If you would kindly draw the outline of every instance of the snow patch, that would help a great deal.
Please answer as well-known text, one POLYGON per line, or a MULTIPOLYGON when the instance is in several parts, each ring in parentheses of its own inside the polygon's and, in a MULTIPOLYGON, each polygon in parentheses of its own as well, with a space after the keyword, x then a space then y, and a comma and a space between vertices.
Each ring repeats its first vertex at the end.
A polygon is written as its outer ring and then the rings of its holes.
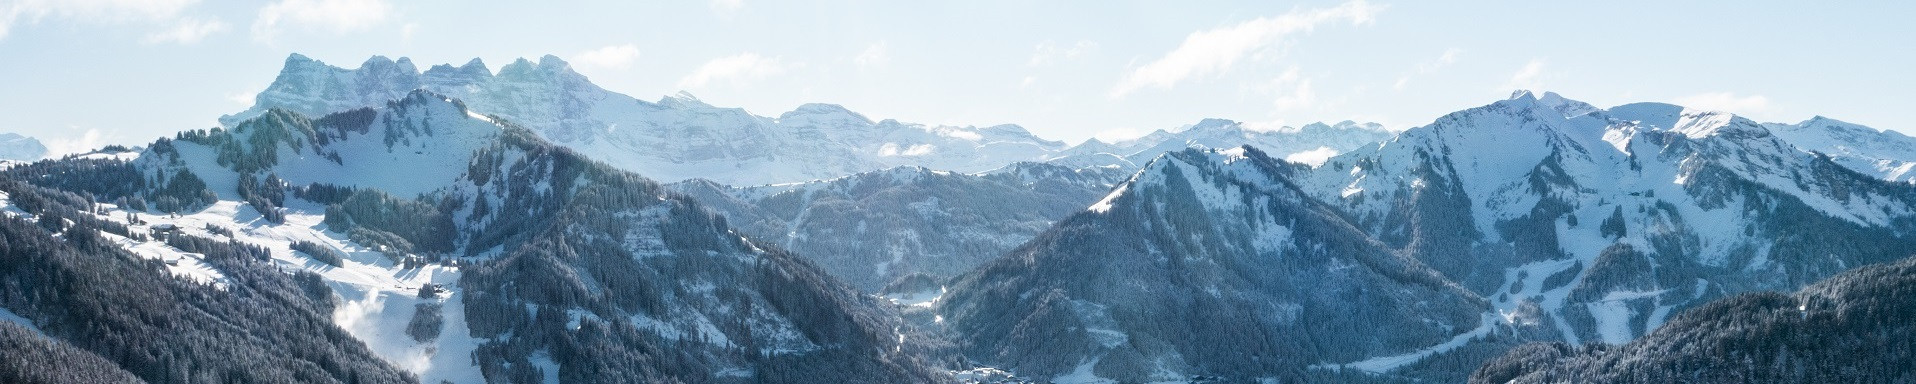
POLYGON ((1341 154, 1338 150, 1325 146, 1321 146, 1315 149, 1292 153, 1284 157, 1285 161, 1289 162, 1309 165, 1314 167, 1320 166, 1336 155, 1341 154))

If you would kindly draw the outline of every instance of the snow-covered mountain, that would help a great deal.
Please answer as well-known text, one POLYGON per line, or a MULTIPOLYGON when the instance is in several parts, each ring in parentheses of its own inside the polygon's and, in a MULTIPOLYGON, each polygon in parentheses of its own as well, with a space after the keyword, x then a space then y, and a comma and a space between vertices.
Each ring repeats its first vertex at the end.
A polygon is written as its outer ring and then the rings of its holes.
POLYGON ((1017 162, 1049 161, 1074 168, 1114 166, 1130 171, 1159 154, 1189 147, 1226 148, 1249 144, 1298 160, 1316 160, 1388 138, 1392 134, 1378 125, 1347 122, 1263 131, 1248 129, 1235 122, 1212 119, 1170 131, 1160 130, 1141 138, 1108 144, 1094 140, 1075 146, 1043 139, 1014 124, 979 127, 912 124, 891 120, 876 121, 835 104, 807 104, 773 117, 755 115, 743 109, 716 107, 684 93, 649 102, 598 87, 557 57, 547 55, 534 62, 523 58, 500 68, 496 74, 477 58, 461 66, 436 65, 422 72, 408 59, 371 58, 356 69, 341 69, 294 53, 274 83, 256 97, 255 106, 221 119, 228 126, 276 107, 314 116, 384 103, 416 89, 425 89, 465 101, 473 110, 525 126, 546 139, 612 165, 670 182, 702 178, 730 185, 757 185, 822 180, 905 165, 974 174, 1017 162))
POLYGON ((27 161, 33 161, 41 159, 48 155, 48 150, 41 142, 36 139, 15 133, 0 133, 0 160, 27 161))
POLYGON ((981 172, 1019 161, 1040 161, 1065 147, 1063 143, 1041 139, 1014 124, 983 127, 932 126, 887 120, 875 121, 836 105, 808 104, 774 118, 754 115, 741 109, 715 107, 685 93, 648 102, 597 87, 557 57, 547 55, 536 62, 521 59, 500 68, 496 75, 477 59, 458 67, 438 65, 421 72, 409 60, 374 57, 355 69, 338 68, 295 54, 288 58, 281 74, 248 110, 221 118, 229 126, 277 107, 314 116, 383 103, 419 88, 464 100, 474 110, 525 126, 546 139, 612 165, 670 182, 700 177, 736 185, 755 185, 823 179, 905 165, 964 172, 981 172))
POLYGON ((1238 122, 1221 119, 1204 119, 1197 123, 1172 130, 1157 130, 1137 138, 1108 143, 1092 139, 1065 151, 1050 162, 1074 167, 1115 166, 1121 169, 1132 170, 1163 153, 1189 148, 1208 149, 1222 149, 1250 145, 1288 161, 1309 164, 1317 164, 1332 156, 1389 139, 1394 133, 1377 124, 1345 121, 1334 124, 1314 123, 1298 127, 1282 127, 1272 130, 1251 129, 1238 122))
MULTIPOLYGON (((1408 130, 1388 142, 1335 157, 1318 168, 1292 168, 1291 178, 1320 200, 1336 206, 1376 238, 1411 255, 1492 300, 1500 326, 1548 329, 1531 335, 1570 342, 1625 343, 1658 327, 1672 314, 1727 294, 1755 290, 1792 289, 1847 269, 1916 252, 1916 188, 1860 174, 1822 157, 1800 151, 1758 123, 1732 115, 1651 102, 1600 109, 1552 94, 1518 93, 1508 100, 1447 115, 1426 126, 1408 130)), ((1349 366, 1383 371, 1402 365, 1363 365, 1370 359, 1349 366)))
POLYGON ((221 129, 185 132, 153 143, 134 162, 78 158, 8 170, 35 182, 69 188, 110 204, 71 214, 133 229, 111 243, 173 275, 237 295, 274 294, 249 288, 246 275, 188 243, 149 240, 143 236, 193 236, 255 251, 247 256, 261 270, 310 271, 312 282, 301 294, 327 298, 317 327, 334 330, 342 343, 360 344, 390 365, 428 381, 793 382, 815 380, 854 382, 942 382, 951 380, 920 335, 905 330, 888 303, 853 290, 797 256, 743 236, 698 203, 635 174, 594 162, 510 123, 470 111, 462 102, 426 91, 413 91, 394 101, 316 118, 277 108, 221 129))
MULTIPOLYGON (((1736 292, 1789 290, 1842 271, 1916 252, 1916 187, 1853 171, 1824 156, 1804 152, 1760 124, 1733 115, 1649 102, 1602 109, 1553 94, 1517 93, 1509 99, 1445 116, 1376 145, 1362 146, 1315 166, 1276 161, 1251 150, 1214 152, 1209 158, 1186 153, 1158 159, 1088 213, 1066 219, 1037 239, 961 278, 938 304, 971 358, 1033 377, 1165 380, 1184 375, 1221 376, 1229 380, 1371 372, 1419 380, 1460 381, 1480 362, 1528 340, 1622 344, 1647 333, 1684 310, 1736 292), (1397 277, 1361 256, 1379 253, 1468 291, 1454 300, 1483 297, 1487 305, 1447 304, 1441 309, 1383 306, 1351 319, 1398 316, 1431 322, 1370 326, 1421 339, 1381 342, 1330 330, 1303 331, 1310 337, 1359 337, 1342 341, 1372 349, 1319 351, 1307 357, 1268 353, 1209 356, 1188 345, 1212 347, 1261 340, 1242 329, 1281 329, 1251 322, 1218 334, 1239 335, 1231 340, 1205 340, 1213 331, 1178 333, 1143 325, 1167 317, 1188 324, 1234 324, 1315 312, 1237 304, 1182 308, 1184 304, 1252 297, 1256 303, 1309 303, 1270 293, 1274 287, 1301 286, 1401 292, 1402 279, 1311 280, 1336 274, 1298 263, 1324 250, 1335 265, 1397 277), (1190 321, 1195 315, 1235 306, 1245 312, 1221 320, 1190 321), (1280 374, 1282 366, 1310 368, 1280 374)), ((1321 310, 1350 312, 1325 302, 1321 310)))
POLYGON ((997 170, 972 175, 917 167, 902 167, 813 182, 750 187, 731 187, 700 179, 667 185, 699 200, 728 218, 728 223, 757 239, 779 245, 809 259, 825 270, 867 292, 876 292, 896 279, 921 273, 941 279, 959 275, 1026 242, 1062 218, 1091 204, 1127 175, 1108 168, 1072 169, 1051 164, 1022 162, 997 170))
POLYGON ((1519 347, 1485 365, 1470 378, 1472 383, 1644 382, 1784 382, 1815 383, 1916 381, 1916 352, 1909 347, 1916 344, 1916 308, 1908 304, 1916 300, 1916 257, 1898 261, 1861 267, 1801 289, 1793 294, 1774 292, 1749 293, 1719 300, 1683 313, 1653 333, 1623 346, 1573 346, 1560 343, 1539 343, 1519 347))
POLYGON ((1065 219, 1036 239, 958 279, 936 304, 970 358, 1035 379, 1068 382, 1107 379, 1125 382, 1180 381, 1202 378, 1231 382, 1308 380, 1307 366, 1406 352, 1476 336, 1489 305, 1483 298, 1445 279, 1440 273, 1366 236, 1334 209, 1311 198, 1283 176, 1284 163, 1247 147, 1227 150, 1186 150, 1163 155, 1087 210, 1065 219))
POLYGON ((1845 122, 1820 116, 1795 124, 1763 124, 1775 135, 1803 150, 1826 154, 1838 163, 1857 171, 1893 181, 1916 182, 1916 139, 1895 131, 1880 131, 1874 128, 1845 122))

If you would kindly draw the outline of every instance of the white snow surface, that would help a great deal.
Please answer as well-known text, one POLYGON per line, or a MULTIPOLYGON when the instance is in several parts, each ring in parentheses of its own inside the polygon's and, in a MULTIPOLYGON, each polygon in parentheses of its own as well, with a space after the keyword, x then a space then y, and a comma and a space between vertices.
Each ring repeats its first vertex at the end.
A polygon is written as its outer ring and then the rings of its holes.
MULTIPOLYGON (((489 119, 472 114, 447 97, 428 93, 417 93, 397 105, 380 108, 377 116, 366 133, 349 132, 316 150, 310 145, 279 145, 276 151, 279 160, 270 170, 290 185, 301 186, 317 182, 381 190, 402 198, 410 198, 452 184, 468 170, 473 154, 495 142, 503 128, 489 119), (320 151, 336 154, 341 161, 336 163, 320 151), (387 136, 399 138, 388 145, 387 136)), ((236 199, 237 174, 216 163, 216 148, 176 139, 174 145, 180 153, 186 169, 193 171, 224 199, 236 199)), ((236 138, 245 138, 258 133, 259 129, 242 125, 229 129, 236 138)), ((148 168, 171 168, 161 156, 141 156, 148 168)))
MULTIPOLYGON (((1819 143, 1793 144, 1763 125, 1734 115, 1655 103, 1630 104, 1605 110, 1550 94, 1517 93, 1512 99, 1446 115, 1429 125, 1409 130, 1386 142, 1335 156, 1295 181, 1318 199, 1345 207, 1358 217, 1381 216, 1392 210, 1391 197, 1442 185, 1461 185, 1484 243, 1505 243, 1496 223, 1526 216, 1548 195, 1575 202, 1569 214, 1582 219, 1574 226, 1562 217, 1556 218, 1557 238, 1567 257, 1522 265, 1506 270, 1504 283, 1495 292, 1513 292, 1493 297, 1487 324, 1532 321, 1510 316, 1529 303, 1538 306, 1570 344, 1583 342, 1562 318, 1570 290, 1577 288, 1603 249, 1621 243, 1642 251, 1652 249, 1647 234, 1681 231, 1696 235, 1700 264, 1723 265, 1736 253, 1754 249, 1752 268, 1765 268, 1768 246, 1743 231, 1760 213, 1744 211, 1743 197, 1735 194, 1712 206, 1685 189, 1706 164, 1793 197, 1827 215, 1866 226, 1888 226, 1891 218, 1910 216, 1913 208, 1895 198, 1854 191, 1843 201, 1817 183, 1802 183, 1787 176, 1808 173, 1814 157, 1798 148, 1819 143), (1601 235, 1598 223, 1619 211, 1630 233, 1617 240, 1601 235), (1543 279, 1580 264, 1586 267, 1566 285, 1544 290, 1543 279), (1419 166, 1442 163, 1455 171, 1419 174, 1419 166), (1667 214, 1658 212, 1661 206, 1675 209, 1667 214), (1685 146, 1672 146, 1673 140, 1687 141, 1685 146)), ((1595 317, 1600 342, 1623 343, 1661 325, 1671 310, 1695 297, 1664 297, 1670 287, 1655 290, 1612 292, 1598 302, 1583 304, 1595 317), (1626 301, 1651 300, 1655 305, 1642 329, 1630 325, 1633 314, 1626 301)), ((1374 372, 1386 372, 1462 342, 1466 335, 1419 351, 1341 364, 1374 372)), ((1843 126, 1822 118, 1799 125, 1800 136, 1836 131, 1857 133, 1852 138, 1889 134, 1843 126)))
MULTIPOLYGON (((382 254, 347 240, 345 235, 324 229, 324 207, 291 199, 284 224, 270 224, 249 206, 235 201, 221 201, 199 211, 174 216, 149 212, 136 212, 147 225, 133 227, 137 230, 160 224, 174 224, 187 234, 217 239, 224 237, 204 230, 209 225, 225 228, 233 233, 233 239, 270 249, 274 263, 287 270, 306 270, 322 276, 341 301, 332 316, 334 323, 367 345, 372 352, 400 368, 419 375, 423 382, 483 382, 469 355, 481 341, 467 335, 462 301, 457 287, 458 271, 450 267, 433 265, 405 270, 382 254), (405 331, 418 303, 442 302, 443 327, 438 339, 424 343, 415 342, 405 331), (333 248, 348 256, 342 266, 331 266, 289 248, 293 241, 309 241, 333 248), (419 299, 416 293, 423 284, 439 284, 446 289, 435 299, 419 299)), ((185 254, 158 241, 138 242, 103 233, 137 254, 181 259, 180 266, 168 266, 176 275, 197 281, 217 283, 225 278, 216 270, 198 261, 197 254, 185 254)), ((109 213, 100 217, 124 223, 127 210, 107 204, 109 213)))
POLYGON ((1888 180, 1904 182, 1916 182, 1916 139, 1893 130, 1881 130, 1821 116, 1817 116, 1796 124, 1764 124, 1769 130, 1801 150, 1829 155, 1835 162, 1853 170, 1888 180))

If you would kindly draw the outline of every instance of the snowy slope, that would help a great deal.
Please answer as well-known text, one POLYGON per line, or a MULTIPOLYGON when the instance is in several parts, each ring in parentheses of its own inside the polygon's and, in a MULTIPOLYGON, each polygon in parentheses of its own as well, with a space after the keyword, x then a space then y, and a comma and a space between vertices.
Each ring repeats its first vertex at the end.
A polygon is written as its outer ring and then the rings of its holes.
MULTIPOLYGON (((1492 300, 1495 308, 1485 315, 1529 337, 1579 342, 1624 343, 1656 328, 1672 313, 1725 294, 1758 289, 1790 289, 1854 266, 1914 251, 1909 229, 1916 220, 1916 190, 1853 173, 1828 160, 1801 151, 1757 123, 1734 115, 1645 102, 1602 110, 1552 94, 1537 96, 1521 91, 1508 100, 1447 115, 1427 126, 1414 128, 1381 145, 1341 155, 1316 168, 1292 170, 1303 189, 1347 213, 1369 232, 1492 300)), ((1376 371, 1394 370, 1417 359, 1377 365, 1388 355, 1350 365, 1376 371)))
POLYGON ((440 189, 464 175, 474 153, 493 144, 501 134, 501 125, 470 111, 461 102, 430 92, 414 91, 377 109, 361 108, 315 120, 287 110, 276 110, 226 129, 228 135, 213 134, 207 139, 185 138, 154 146, 140 161, 149 169, 188 169, 206 180, 215 192, 231 198, 240 173, 274 174, 293 186, 323 183, 374 189, 401 196, 410 197, 440 189), (235 172, 221 171, 248 167, 255 162, 258 166, 235 172))
POLYGON ((1916 139, 1895 131, 1877 129, 1820 116, 1795 124, 1765 124, 1766 128, 1779 137, 1800 149, 1824 154, 1848 168, 1888 180, 1906 182, 1916 181, 1916 139))
POLYGON ((1470 336, 1487 321, 1481 315, 1489 306, 1483 299, 1365 235, 1336 212, 1297 189, 1283 174, 1288 165, 1248 147, 1222 150, 1187 150, 1162 155, 1089 209, 1072 216, 1008 254, 958 278, 936 305, 971 359, 1027 376, 1062 382, 1147 382, 1211 377, 1226 383, 1293 378, 1308 365, 1407 351, 1470 336))
POLYGON ((1916 285, 1916 257, 1855 268, 1792 293, 1764 292, 1744 294, 1712 302, 1677 316, 1666 326, 1629 344, 1606 348, 1578 348, 1560 343, 1536 343, 1519 347, 1485 365, 1470 376, 1470 383, 1651 382, 1908 382, 1916 379, 1909 367, 1916 364, 1916 354, 1909 351, 1916 309, 1909 306, 1912 285, 1916 285))
MULTIPOLYGON (((375 108, 359 108, 314 119, 279 108, 221 129, 188 132, 153 143, 131 163, 148 187, 131 197, 133 209, 112 205, 95 214, 125 223, 138 216, 147 228, 170 225, 189 235, 222 238, 271 250, 271 258, 281 270, 309 270, 321 276, 339 300, 331 320, 392 364, 430 381, 602 380, 637 381, 790 381, 798 377, 881 382, 942 382, 950 375, 926 358, 917 334, 903 329, 884 301, 860 294, 785 251, 760 247, 696 203, 635 174, 616 170, 544 141, 513 123, 467 111, 463 102, 421 89, 375 108), (292 249, 294 242, 309 243, 342 255, 338 262, 292 249), (413 333, 420 321, 442 325, 435 338, 413 333), (445 288, 434 298, 419 297, 427 283, 445 288)), ((222 271, 199 262, 201 257, 157 242, 114 238, 136 254, 169 262, 169 269, 184 278, 224 285, 222 271)))

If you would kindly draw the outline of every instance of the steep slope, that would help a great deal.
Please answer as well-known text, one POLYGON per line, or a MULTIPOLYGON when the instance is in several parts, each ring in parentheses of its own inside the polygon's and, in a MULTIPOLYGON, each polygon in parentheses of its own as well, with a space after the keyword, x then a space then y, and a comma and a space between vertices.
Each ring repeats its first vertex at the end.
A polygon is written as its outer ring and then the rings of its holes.
POLYGON ((1657 331, 1621 346, 1591 345, 1578 348, 1560 343, 1542 343, 1523 346, 1485 365, 1470 378, 1473 383, 1634 382, 1688 382, 1713 383, 1786 382, 1911 382, 1916 376, 1908 367, 1916 366, 1916 307, 1908 304, 1916 300, 1916 257, 1863 267, 1829 278, 1790 294, 1771 292, 1748 293, 1714 301, 1683 312, 1657 331))
POLYGON ((1070 381, 1099 378, 1131 382, 1214 378, 1232 382, 1272 378, 1288 381, 1307 376, 1307 366, 1408 351, 1473 335, 1467 331, 1479 327, 1488 304, 1430 269, 1371 240, 1338 213, 1301 192, 1278 170, 1289 166, 1250 147, 1223 151, 1185 150, 1160 157, 1087 211, 1068 217, 1036 239, 960 278, 936 305, 971 359, 1025 376, 1070 381))
POLYGON ((408 61, 374 57, 355 70, 334 67, 296 54, 289 57, 281 74, 248 110, 221 118, 227 127, 278 108, 313 116, 382 104, 416 89, 425 89, 466 101, 473 109, 521 124, 544 138, 620 168, 672 182, 697 177, 740 186, 823 179, 903 165, 967 172, 988 171, 1016 161, 1038 161, 1065 147, 1062 143, 1041 139, 1014 125, 983 127, 928 126, 887 120, 875 122, 836 105, 809 104, 775 118, 752 115, 741 109, 715 107, 683 93, 651 103, 597 87, 557 57, 545 56, 534 62, 522 59, 500 68, 495 76, 478 59, 461 66, 437 65, 421 73, 408 61))
POLYGON ((1855 171, 1892 181, 1909 182, 1916 181, 1916 139, 1895 131, 1880 131, 1876 129, 1820 116, 1795 124, 1765 124, 1766 128, 1782 139, 1803 150, 1817 152, 1829 156, 1838 163, 1855 171))
POLYGON ((900 277, 923 273, 941 278, 956 276, 1006 252, 1037 235, 1059 219, 1083 209, 1107 192, 1123 176, 1106 168, 1073 169, 1042 163, 1017 163, 1003 169, 977 174, 964 174, 913 167, 902 167, 807 183, 749 187, 730 187, 699 179, 667 186, 692 196, 728 217, 730 224, 757 239, 774 243, 807 257, 827 271, 865 292, 875 292, 900 277))
POLYGON ((9 382, 153 382, 157 383, 242 382, 384 383, 414 382, 416 378, 383 360, 328 319, 335 306, 327 286, 315 273, 282 271, 265 259, 266 248, 173 233, 155 239, 146 229, 111 220, 121 215, 89 197, 123 197, 139 185, 132 169, 123 162, 68 159, 12 168, 0 174, 0 205, 6 209, 0 224, 0 312, 23 327, 7 326, 0 354, 8 357, 0 373, 9 382), (161 260, 125 246, 144 243, 193 253, 193 260, 161 260), (70 192, 39 187, 27 182, 89 187, 70 192))
MULTIPOLYGON (((227 129, 187 132, 155 143, 133 163, 133 171, 148 187, 121 202, 132 211, 178 213, 150 218, 195 233, 210 232, 264 247, 264 257, 280 268, 314 271, 346 301, 331 318, 388 360, 433 381, 801 382, 937 382, 951 380, 914 334, 902 333, 896 314, 875 298, 859 294, 798 257, 739 235, 701 205, 641 177, 587 159, 497 117, 477 115, 456 99, 418 90, 379 108, 360 108, 312 120, 296 112, 274 109, 227 129)), ((177 252, 167 260, 196 265, 205 258, 177 252)), ((232 273, 216 265, 202 273, 217 282, 232 273)), ((126 246, 147 251, 152 246, 135 242, 126 246)))
MULTIPOLYGON (((1852 267, 1916 251, 1909 229, 1916 221, 1916 188, 1856 173, 1822 156, 1801 152, 1756 123, 1731 115, 1652 103, 1626 105, 1604 110, 1551 94, 1540 97, 1522 91, 1509 100, 1444 116, 1428 126, 1413 128, 1380 145, 1341 155, 1316 168, 1287 168, 1312 196, 1339 208, 1367 232, 1492 300, 1499 323, 1525 338, 1621 344, 1655 329, 1673 313, 1727 294, 1766 289, 1793 289, 1852 267)), ((1386 372, 1404 365, 1370 358, 1352 365, 1386 372)))

